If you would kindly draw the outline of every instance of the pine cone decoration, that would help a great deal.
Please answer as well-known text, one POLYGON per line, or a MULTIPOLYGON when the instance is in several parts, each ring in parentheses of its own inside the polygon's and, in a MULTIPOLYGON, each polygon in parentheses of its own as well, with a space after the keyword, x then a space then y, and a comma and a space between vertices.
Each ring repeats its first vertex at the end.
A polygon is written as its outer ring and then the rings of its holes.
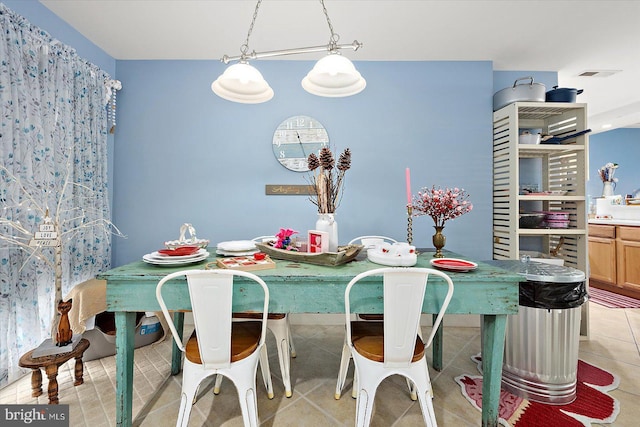
POLYGON ((333 169, 335 161, 333 157, 333 155, 331 151, 328 147, 323 147, 320 152, 319 160, 321 165, 325 170, 329 170, 333 169))
POLYGON ((308 165, 308 169, 312 171, 316 169, 320 166, 320 162, 318 158, 315 153, 311 153, 308 157, 307 161, 308 165))
POLYGON ((337 169, 344 172, 345 171, 349 169, 350 169, 351 161, 351 152, 349 148, 346 148, 340 156, 338 162, 337 169))

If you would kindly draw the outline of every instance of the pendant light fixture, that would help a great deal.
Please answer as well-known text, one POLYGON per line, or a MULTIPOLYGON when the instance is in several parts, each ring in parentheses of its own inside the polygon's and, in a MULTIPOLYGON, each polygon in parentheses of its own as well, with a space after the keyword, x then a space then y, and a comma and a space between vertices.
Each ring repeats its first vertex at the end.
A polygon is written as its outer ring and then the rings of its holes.
POLYGON ((366 82, 349 59, 341 55, 340 50, 347 48, 357 50, 363 45, 356 40, 351 44, 338 44, 339 36, 335 33, 323 0, 320 0, 331 34, 329 44, 322 46, 306 47, 258 53, 254 51, 248 53, 249 47, 249 41, 262 0, 258 0, 254 12, 245 43, 240 47, 241 55, 236 57, 230 57, 225 54, 221 60, 225 65, 233 61, 239 61, 228 67, 223 74, 212 83, 211 88, 215 94, 230 101, 242 103, 263 103, 273 98, 274 92, 258 70, 249 64, 249 60, 268 57, 326 51, 328 55, 318 61, 313 68, 302 81, 302 87, 308 92, 315 95, 327 97, 344 97, 354 95, 362 91, 366 86, 366 82))

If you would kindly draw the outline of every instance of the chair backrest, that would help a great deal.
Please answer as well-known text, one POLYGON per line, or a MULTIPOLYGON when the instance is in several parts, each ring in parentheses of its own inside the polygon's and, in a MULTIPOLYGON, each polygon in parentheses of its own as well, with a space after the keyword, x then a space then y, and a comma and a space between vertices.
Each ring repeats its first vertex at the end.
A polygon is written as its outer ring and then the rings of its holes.
POLYGON ((177 345, 184 353, 185 349, 180 339, 162 295, 162 289, 165 283, 172 279, 185 276, 188 286, 201 360, 205 368, 223 368, 230 366, 231 348, 231 331, 233 296, 233 284, 235 276, 240 276, 250 279, 262 287, 264 298, 262 310, 262 328, 260 346, 265 342, 269 297, 269 291, 265 282, 254 274, 237 270, 221 270, 188 270, 172 273, 160 280, 156 288, 156 297, 177 345))
POLYGON ((448 275, 440 271, 428 268, 405 268, 389 267, 371 270, 358 275, 351 280, 345 291, 345 308, 347 328, 347 342, 351 343, 350 312, 350 295, 352 287, 363 278, 371 276, 382 275, 383 281, 384 339, 384 366, 389 367, 409 366, 413 355, 416 337, 420 326, 420 320, 426 287, 429 275, 435 275, 444 279, 448 286, 447 293, 440 303, 440 308, 429 337, 425 343, 425 348, 430 345, 452 297, 454 288, 453 283, 448 275))
POLYGON ((348 244, 352 244, 359 243, 363 245, 365 249, 370 249, 375 248, 376 245, 380 243, 397 243, 397 240, 385 236, 370 235, 366 236, 360 236, 355 238, 351 240, 348 244))

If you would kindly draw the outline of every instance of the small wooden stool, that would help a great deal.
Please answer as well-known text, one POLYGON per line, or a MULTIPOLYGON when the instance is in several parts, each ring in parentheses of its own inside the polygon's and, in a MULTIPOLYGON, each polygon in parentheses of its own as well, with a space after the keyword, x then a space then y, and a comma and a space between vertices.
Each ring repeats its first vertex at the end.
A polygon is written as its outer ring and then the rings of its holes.
POLYGON ((36 397, 42 395, 42 376, 40 368, 44 368, 49 381, 48 388, 49 404, 58 404, 58 384, 57 379, 58 371, 58 367, 72 358, 75 358, 75 368, 74 372, 75 376, 74 387, 83 384, 83 364, 82 360, 83 354, 90 344, 88 340, 83 338, 78 343, 75 348, 71 351, 64 353, 33 358, 32 354, 35 349, 28 352, 22 356, 19 361, 19 367, 32 368, 32 376, 31 380, 32 390, 32 397, 36 397))

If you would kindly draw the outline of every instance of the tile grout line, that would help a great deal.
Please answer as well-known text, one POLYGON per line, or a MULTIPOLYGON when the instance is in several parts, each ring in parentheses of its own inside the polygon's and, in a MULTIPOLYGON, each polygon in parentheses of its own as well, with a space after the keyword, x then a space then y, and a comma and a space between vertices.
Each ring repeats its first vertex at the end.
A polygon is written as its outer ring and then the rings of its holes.
POLYGON ((629 328, 630 332, 639 355, 640 357, 640 347, 638 341, 634 332, 634 329, 631 324, 627 310, 628 309, 624 309, 625 317, 627 321, 627 324, 629 328))

